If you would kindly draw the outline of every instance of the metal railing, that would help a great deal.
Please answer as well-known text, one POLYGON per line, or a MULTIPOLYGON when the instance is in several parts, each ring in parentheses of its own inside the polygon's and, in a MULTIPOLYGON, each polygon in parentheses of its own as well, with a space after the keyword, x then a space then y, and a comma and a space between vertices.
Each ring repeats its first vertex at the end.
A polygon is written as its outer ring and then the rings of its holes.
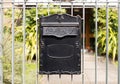
MULTIPOLYGON (((27 8, 35 8, 36 10, 36 41, 37 39, 36 48, 36 63, 37 67, 36 72, 36 84, 38 84, 39 79, 38 78, 39 75, 38 70, 39 72, 38 65, 39 67, 38 60, 39 62, 38 53, 38 19, 38 9, 40 9, 38 5, 41 4, 47 5, 48 11, 48 15, 50 15, 49 6, 50 4, 54 4, 60 6, 60 11, 63 8, 71 8, 71 15, 74 15, 74 13, 73 9, 76 8, 82 8, 83 14, 82 19, 83 17, 83 37, 85 37, 85 13, 86 8, 95 8, 95 79, 94 83, 97 84, 98 84, 98 73, 97 69, 98 65, 98 48, 97 44, 98 26, 98 8, 105 7, 106 7, 106 47, 107 45, 106 52, 106 84, 110 84, 108 83, 109 79, 108 77, 109 67, 108 69, 109 61, 108 51, 109 47, 108 45, 109 31, 108 32, 109 11, 108 13, 109 8, 113 7, 118 8, 118 42, 118 84, 120 84, 120 51, 119 53, 120 47, 120 0, 116 1, 108 1, 110 0, 104 1, 97 1, 97 0, 90 2, 92 1, 83 1, 85 0, 79 1, 63 2, 60 0, 61 1, 51 2, 42 2, 38 0, 39 1, 29 2, 25 1, 17 2, 14 0, 10 1, 0 0, 0 84, 3 84, 3 68, 2 63, 1 56, 3 56, 3 52, 2 48, 3 44, 2 45, 3 38, 3 34, 2 36, 3 30, 3 10, 7 8, 12 8, 12 42, 12 56, 11 60, 12 66, 12 73, 11 71, 12 76, 11 83, 14 84, 15 74, 14 68, 15 68, 14 64, 15 58, 14 60, 15 56, 14 51, 15 51, 14 46, 14 42, 15 36, 14 32, 15 24, 14 25, 15 17, 15 9, 17 9, 19 8, 23 10, 23 44, 23 48, 22 65, 22 84, 26 84, 25 81, 26 77, 25 76, 25 67, 26 49, 26 45, 25 47, 26 39, 26 30, 25 32, 26 24, 26 15, 25 13, 27 8), (20 4, 22 6, 17 6, 16 4, 20 4), (11 5, 6 5, 4 4, 13 4, 11 5), (35 6, 32 6, 33 5, 35 6)), ((82 72, 82 83, 80 84, 85 84, 85 73, 84 69, 85 63, 84 65, 85 55, 85 51, 84 53, 85 45, 85 38, 83 38, 83 43, 82 60, 82 72)), ((71 75, 71 84, 73 84, 73 75, 71 75)), ((50 77, 49 75, 47 76, 48 80, 48 84, 49 84, 49 77, 50 77)), ((61 76, 59 76, 59 77, 61 81, 61 76)))
MULTIPOLYGON (((2 17, 3 13, 2 8, 2 4, 0 4, 0 83, 2 84, 3 82, 3 70, 1 57, 3 56, 2 44, 3 38, 3 28, 1 27, 3 27, 2 23, 3 25, 3 21, 2 17)), ((0 0, 1 1, 3 0, 0 0)))

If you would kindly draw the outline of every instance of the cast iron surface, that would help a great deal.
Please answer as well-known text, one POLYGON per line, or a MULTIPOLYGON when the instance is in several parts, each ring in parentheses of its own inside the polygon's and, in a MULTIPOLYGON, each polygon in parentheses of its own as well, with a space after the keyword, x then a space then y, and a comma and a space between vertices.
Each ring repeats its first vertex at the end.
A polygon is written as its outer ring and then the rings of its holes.
POLYGON ((65 14, 56 14, 45 17, 41 17, 40 20, 40 29, 39 27, 40 33, 40 59, 39 73, 42 74, 80 74, 81 72, 81 44, 80 40, 81 28, 81 18, 78 16, 72 16, 65 14))

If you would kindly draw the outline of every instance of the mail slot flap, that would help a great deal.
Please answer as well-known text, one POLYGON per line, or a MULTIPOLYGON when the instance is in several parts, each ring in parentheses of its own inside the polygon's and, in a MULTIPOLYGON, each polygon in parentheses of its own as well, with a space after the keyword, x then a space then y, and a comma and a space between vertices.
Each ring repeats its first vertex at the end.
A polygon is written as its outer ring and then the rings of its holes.
POLYGON ((54 26, 58 27, 56 26, 60 27, 58 26, 67 27, 74 27, 79 26, 79 22, 59 22, 61 23, 57 22, 41 22, 41 26, 46 27, 44 26, 48 27, 46 26, 51 27, 56 27, 54 26))
POLYGON ((59 37, 70 36, 74 36, 78 35, 78 28, 74 27, 43 27, 43 36, 54 36, 59 37))

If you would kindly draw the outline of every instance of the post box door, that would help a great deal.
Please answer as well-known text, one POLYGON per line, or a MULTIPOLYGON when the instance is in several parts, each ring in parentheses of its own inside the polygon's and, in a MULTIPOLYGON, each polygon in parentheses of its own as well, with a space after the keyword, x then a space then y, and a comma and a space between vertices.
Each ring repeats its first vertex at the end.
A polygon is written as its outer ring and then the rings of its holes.
POLYGON ((42 17, 41 19, 40 34, 40 74, 75 74, 80 73, 81 69, 81 57, 80 34, 80 24, 81 22, 80 17, 74 17, 74 20, 72 16, 64 14, 60 15, 55 14, 55 15, 50 16, 46 17, 42 17), (50 22, 49 19, 51 19, 51 17, 53 21, 50 22), (71 21, 72 19, 74 24, 72 25, 72 21, 71 21), (68 19, 70 20, 65 20, 68 19), (71 24, 72 26, 70 26, 71 24))

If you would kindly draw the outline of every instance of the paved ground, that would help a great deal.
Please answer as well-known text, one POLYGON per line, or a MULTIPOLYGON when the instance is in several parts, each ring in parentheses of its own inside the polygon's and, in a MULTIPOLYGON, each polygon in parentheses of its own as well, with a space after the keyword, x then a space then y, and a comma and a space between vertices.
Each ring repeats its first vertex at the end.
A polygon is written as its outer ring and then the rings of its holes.
MULTIPOLYGON (((45 76, 41 79, 39 84, 82 84, 82 74, 80 75, 75 75, 73 76, 73 80, 71 83, 71 76, 69 75, 62 75, 61 79, 60 80, 58 75, 51 75, 48 83, 47 76, 45 76)), ((95 58, 94 54, 89 53, 85 53, 85 69, 84 78, 85 84, 95 84, 95 58)), ((106 63, 105 58, 99 56, 98 58, 97 73, 98 74, 97 79, 98 84, 106 84, 106 63)), ((109 75, 108 79, 109 83, 107 84, 117 84, 117 75, 118 77, 117 72, 117 67, 111 62, 109 62, 109 72, 108 70, 109 75)))

